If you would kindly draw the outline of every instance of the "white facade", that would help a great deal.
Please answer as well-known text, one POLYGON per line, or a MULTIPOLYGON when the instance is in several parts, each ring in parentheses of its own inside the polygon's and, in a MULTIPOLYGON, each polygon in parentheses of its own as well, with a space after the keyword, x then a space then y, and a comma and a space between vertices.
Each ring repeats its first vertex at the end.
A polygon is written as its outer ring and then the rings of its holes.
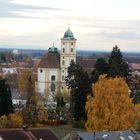
POLYGON ((57 51, 57 48, 54 47, 54 45, 48 50, 48 54, 43 58, 42 59, 38 68, 38 77, 37 86, 37 90, 43 97, 47 97, 47 100, 52 101, 57 93, 57 92, 59 88, 63 93, 63 91, 66 86, 65 79, 68 73, 68 67, 69 67, 72 60, 75 62, 76 62, 76 40, 74 37, 72 32, 71 32, 69 28, 65 33, 63 38, 61 40, 61 44, 60 55, 57 51))

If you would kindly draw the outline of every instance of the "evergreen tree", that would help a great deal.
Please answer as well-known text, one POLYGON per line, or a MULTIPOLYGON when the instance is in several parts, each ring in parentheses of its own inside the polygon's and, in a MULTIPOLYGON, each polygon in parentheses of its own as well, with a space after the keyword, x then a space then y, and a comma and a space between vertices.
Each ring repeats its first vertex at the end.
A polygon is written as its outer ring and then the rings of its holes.
POLYGON ((140 76, 136 75, 135 76, 131 76, 131 79, 129 81, 129 86, 131 93, 130 91, 130 96, 133 100, 134 104, 140 104, 140 76))
POLYGON ((98 79, 100 75, 104 74, 108 74, 109 68, 108 64, 103 58, 99 58, 99 60, 98 58, 95 64, 94 69, 92 73, 91 79, 94 84, 98 79))
POLYGON ((70 102, 71 113, 72 113, 74 119, 77 121, 84 119, 84 120, 86 119, 85 104, 87 95, 90 93, 91 87, 90 81, 88 75, 79 65, 78 65, 74 63, 76 62, 72 61, 69 68, 68 69, 68 76, 66 78, 66 82, 69 88, 71 89, 70 102))
POLYGON ((63 107, 65 106, 65 104, 63 96, 62 95, 60 102, 60 106, 63 107))
POLYGON ((108 75, 110 77, 122 77, 126 79, 127 79, 130 74, 130 70, 128 64, 124 61, 121 51, 120 53, 120 48, 119 50, 118 46, 115 46, 113 49, 112 53, 111 51, 111 56, 109 57, 109 61, 108 61, 110 69, 108 75))
POLYGON ((12 102, 11 92, 10 87, 4 82, 6 82, 5 79, 0 78, 0 116, 4 115, 8 115, 9 113, 13 113, 14 111, 13 105, 12 102))

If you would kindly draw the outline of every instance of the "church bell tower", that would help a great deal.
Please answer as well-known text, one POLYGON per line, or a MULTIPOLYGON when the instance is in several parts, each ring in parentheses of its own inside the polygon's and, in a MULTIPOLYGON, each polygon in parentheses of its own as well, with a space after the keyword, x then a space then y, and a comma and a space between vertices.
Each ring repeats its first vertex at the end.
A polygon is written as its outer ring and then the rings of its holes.
POLYGON ((68 29, 64 34, 63 38, 61 38, 61 47, 60 56, 60 60, 61 76, 61 83, 65 83, 65 78, 68 74, 68 67, 69 67, 72 60, 75 62, 76 62, 76 40, 78 39, 74 38, 74 36, 71 30, 70 29, 69 27, 68 29))

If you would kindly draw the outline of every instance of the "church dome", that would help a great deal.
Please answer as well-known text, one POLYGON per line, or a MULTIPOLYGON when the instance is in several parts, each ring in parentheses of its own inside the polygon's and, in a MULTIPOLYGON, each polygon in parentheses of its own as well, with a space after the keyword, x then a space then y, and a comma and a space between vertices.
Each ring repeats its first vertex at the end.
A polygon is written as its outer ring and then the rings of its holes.
POLYGON ((50 49, 49 47, 48 52, 50 53, 57 53, 57 49, 54 45, 54 42, 53 45, 50 49))
POLYGON ((74 38, 73 32, 69 29, 64 33, 64 38, 74 38))

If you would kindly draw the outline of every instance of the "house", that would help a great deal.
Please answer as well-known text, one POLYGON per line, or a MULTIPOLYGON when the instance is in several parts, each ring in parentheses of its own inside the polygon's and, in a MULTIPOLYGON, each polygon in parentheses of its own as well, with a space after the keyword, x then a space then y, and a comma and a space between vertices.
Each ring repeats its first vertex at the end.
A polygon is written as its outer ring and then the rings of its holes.
POLYGON ((125 131, 109 131, 93 132, 79 132, 78 135, 72 140, 76 140, 76 138, 77 137, 82 140, 140 140, 140 136, 139 135, 136 131, 132 130, 127 130, 125 131))

